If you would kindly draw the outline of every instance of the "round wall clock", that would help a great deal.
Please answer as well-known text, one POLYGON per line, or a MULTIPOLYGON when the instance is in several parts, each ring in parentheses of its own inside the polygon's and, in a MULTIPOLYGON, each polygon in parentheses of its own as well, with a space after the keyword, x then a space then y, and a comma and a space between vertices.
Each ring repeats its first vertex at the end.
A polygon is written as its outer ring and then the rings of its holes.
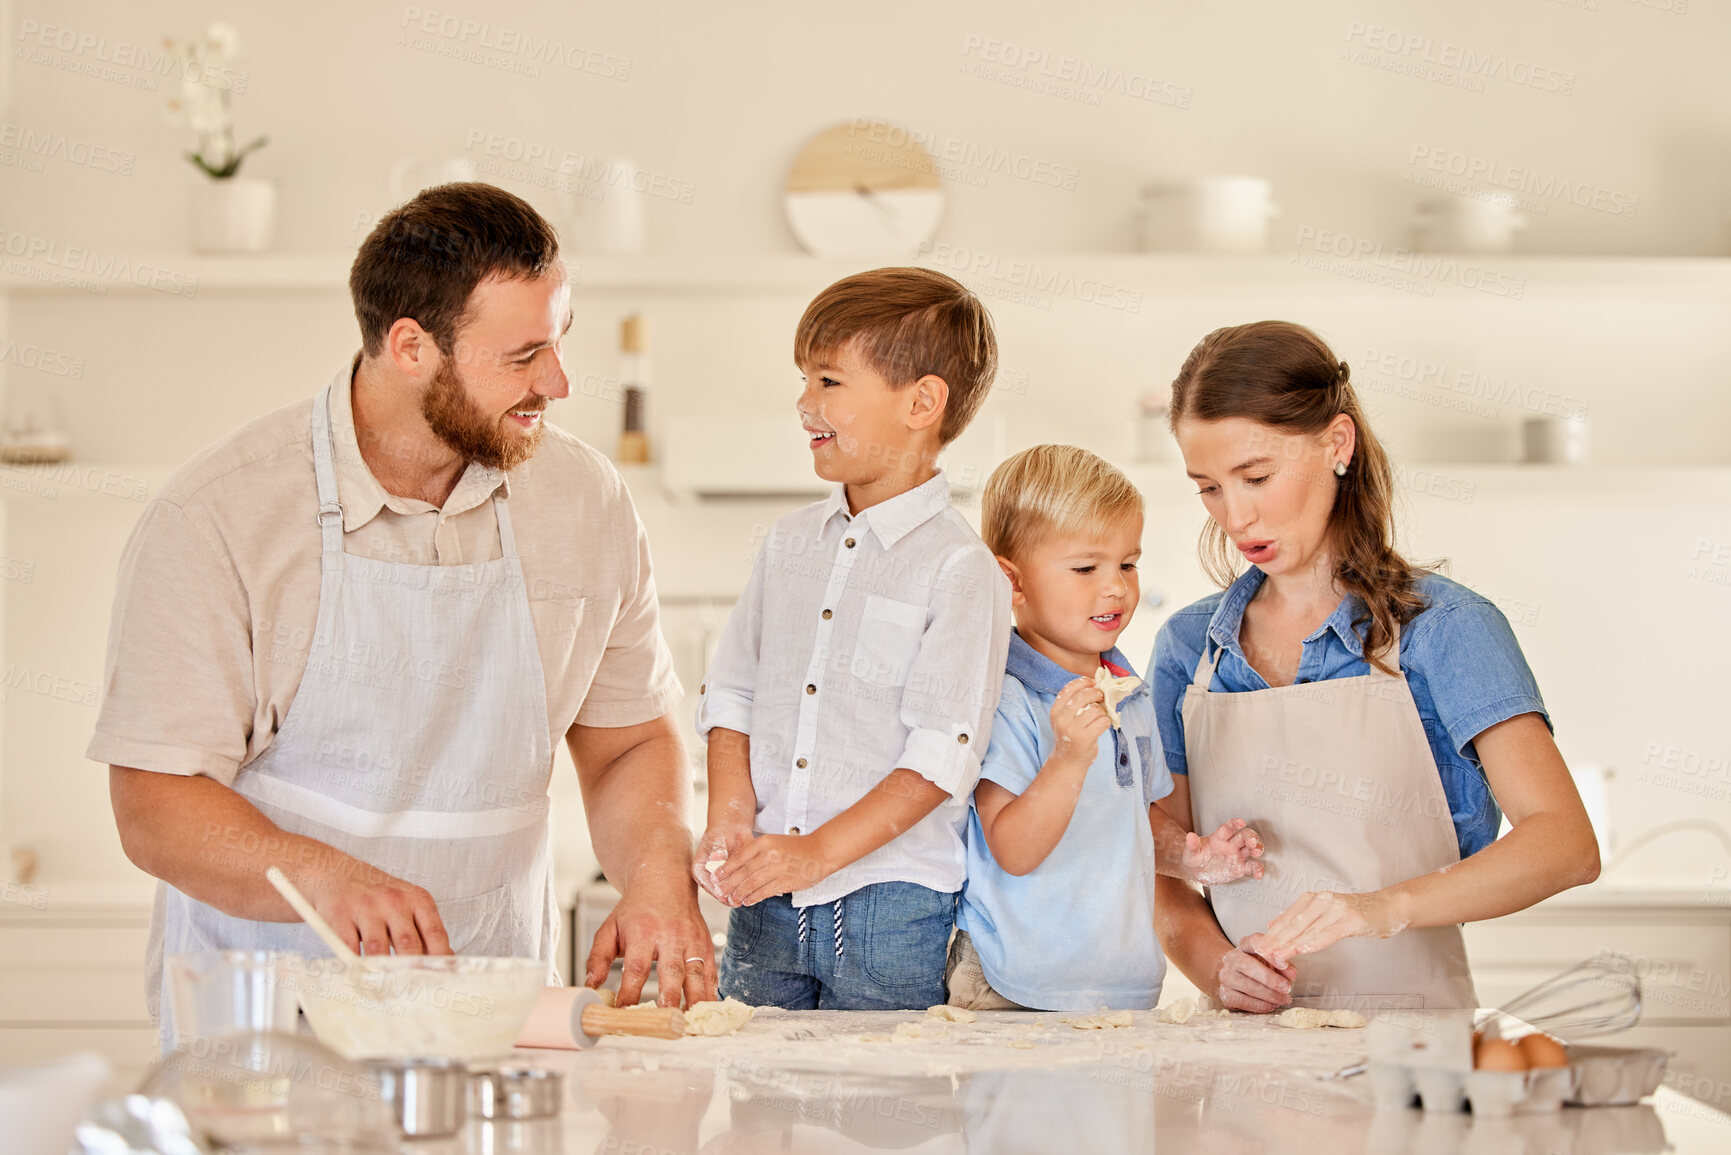
POLYGON ((818 256, 914 256, 934 234, 943 210, 943 188, 935 160, 907 129, 883 122, 861 119, 827 128, 810 139, 795 158, 787 176, 784 203, 789 225, 802 247, 818 256))

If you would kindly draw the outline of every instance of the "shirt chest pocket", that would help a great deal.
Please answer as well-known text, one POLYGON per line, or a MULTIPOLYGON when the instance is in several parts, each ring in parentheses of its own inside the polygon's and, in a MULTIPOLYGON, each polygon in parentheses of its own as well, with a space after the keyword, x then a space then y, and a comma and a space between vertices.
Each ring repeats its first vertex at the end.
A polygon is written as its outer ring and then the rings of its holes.
POLYGON ((867 596, 853 652, 849 662, 849 672, 859 681, 880 686, 905 686, 912 661, 917 654, 926 623, 926 607, 877 596, 867 596))

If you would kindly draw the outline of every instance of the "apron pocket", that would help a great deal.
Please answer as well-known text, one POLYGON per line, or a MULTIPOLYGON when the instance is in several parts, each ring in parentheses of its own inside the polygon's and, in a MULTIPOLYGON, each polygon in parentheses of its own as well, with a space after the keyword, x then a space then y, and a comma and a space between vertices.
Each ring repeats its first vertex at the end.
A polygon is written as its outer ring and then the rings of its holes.
POLYGON ((867 596, 848 671, 858 680, 877 686, 901 686, 906 682, 910 665, 917 652, 926 621, 926 607, 877 596, 867 596))
POLYGON ((512 953, 502 947, 510 903, 510 887, 502 886, 495 890, 472 897, 441 902, 437 904, 453 952, 457 954, 495 955, 512 953))

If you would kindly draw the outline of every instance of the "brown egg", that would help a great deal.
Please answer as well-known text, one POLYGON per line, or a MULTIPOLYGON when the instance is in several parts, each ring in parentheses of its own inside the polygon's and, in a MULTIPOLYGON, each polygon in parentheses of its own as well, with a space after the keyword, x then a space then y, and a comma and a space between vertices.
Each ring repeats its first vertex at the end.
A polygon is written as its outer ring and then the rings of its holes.
POLYGON ((1518 1045, 1527 1062, 1528 1066, 1535 1069, 1564 1067, 1568 1065, 1568 1058, 1564 1046, 1557 1040, 1543 1033, 1536 1032, 1527 1035, 1518 1040, 1518 1045))
POLYGON ((1487 1037, 1480 1042, 1475 1055, 1475 1068, 1482 1070, 1519 1071, 1528 1069, 1529 1064, 1520 1047, 1508 1040, 1487 1037))

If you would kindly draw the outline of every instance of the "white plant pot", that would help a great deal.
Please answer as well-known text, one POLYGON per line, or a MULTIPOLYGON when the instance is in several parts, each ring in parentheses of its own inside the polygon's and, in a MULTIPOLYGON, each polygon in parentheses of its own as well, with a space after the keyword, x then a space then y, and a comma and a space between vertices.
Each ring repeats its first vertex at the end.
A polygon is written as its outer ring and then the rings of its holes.
POLYGON ((203 179, 194 189, 192 201, 192 244, 195 251, 210 253, 249 253, 267 251, 273 242, 276 216, 276 189, 271 181, 259 178, 203 179))

